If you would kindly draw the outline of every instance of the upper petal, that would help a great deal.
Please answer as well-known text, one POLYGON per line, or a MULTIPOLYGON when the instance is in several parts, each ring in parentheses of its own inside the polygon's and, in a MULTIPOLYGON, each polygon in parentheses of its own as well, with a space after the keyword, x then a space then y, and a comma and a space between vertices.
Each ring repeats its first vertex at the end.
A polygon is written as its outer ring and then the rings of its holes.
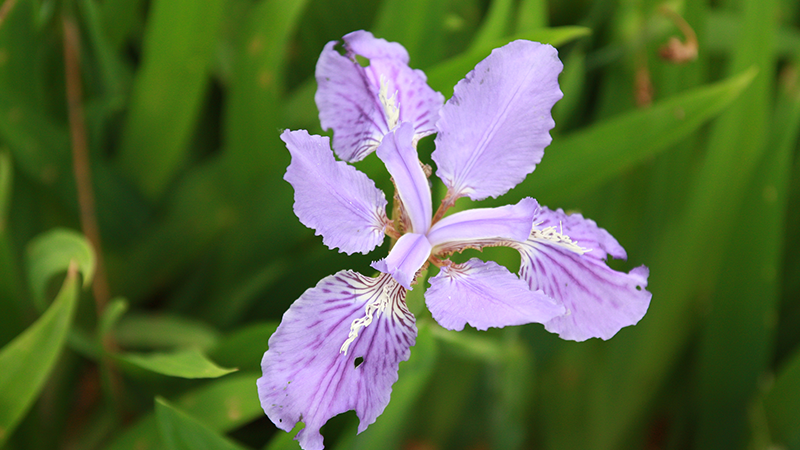
POLYGON ((432 213, 431 192, 428 180, 420 164, 415 146, 412 141, 414 130, 410 123, 404 122, 399 128, 387 135, 377 150, 377 155, 385 164, 394 181, 405 210, 412 224, 412 231, 416 233, 426 233, 430 225, 432 213))
POLYGON ((415 140, 435 132, 435 123, 444 100, 443 96, 429 87, 423 72, 408 67, 408 54, 401 45, 374 38, 370 32, 358 31, 346 35, 343 40, 346 51, 344 57, 335 49, 336 41, 329 42, 325 47, 317 63, 316 76, 318 87, 315 98, 319 110, 322 129, 334 129, 334 149, 340 158, 351 162, 360 160, 376 149, 385 135, 400 122, 411 122, 415 130, 415 140), (386 102, 381 100, 381 87, 387 100, 400 110, 394 116, 388 113, 386 102), (369 60, 368 67, 362 67, 356 59, 356 54, 369 60))
POLYGON ((449 253, 462 250, 467 247, 478 248, 489 245, 501 245, 510 241, 518 241, 525 240, 531 231, 534 215, 538 209, 538 203, 533 198, 525 198, 515 205, 510 205, 494 208, 481 208, 462 211, 442 219, 433 226, 428 234, 428 239, 434 247, 434 253, 449 253))
POLYGON ((343 38, 347 51, 351 54, 356 54, 368 59, 378 58, 392 60, 396 61, 403 64, 408 64, 409 60, 409 56, 406 50, 401 44, 393 42, 389 42, 384 39, 374 37, 370 32, 362 30, 358 30, 347 34, 343 38))
POLYGON ((423 265, 430 255, 432 247, 424 234, 408 233, 399 238, 387 257, 378 261, 373 263, 372 267, 384 273, 391 274, 397 282, 407 289, 411 290, 411 285, 417 272, 423 265))
POLYGON ((295 437, 304 450, 319 450, 323 448, 323 439, 318 429, 330 418, 347 410, 355 410, 360 420, 359 432, 363 431, 382 413, 390 398, 392 386, 397 379, 399 361, 407 361, 417 333, 414 318, 405 305, 405 291, 388 275, 370 278, 351 271, 343 271, 321 280, 315 288, 307 290, 286 312, 280 325, 269 341, 269 348, 262 360, 263 375, 257 382, 260 401, 265 412, 278 428, 289 431, 301 420, 306 426, 295 437), (371 310, 371 323, 361 329, 346 353, 339 351, 351 332, 353 321, 364 318, 371 310))
POLYGON ((426 303, 434 319, 445 328, 458 331, 462 330, 467 322, 480 331, 490 328, 524 324, 533 322, 544 323, 564 313, 564 307, 540 291, 533 291, 528 288, 527 284, 502 266, 492 261, 486 262, 473 258, 465 263, 452 266, 443 266, 439 274, 429 280, 431 285, 425 294, 426 303))
POLYGON ((383 241, 386 218, 385 207, 387 202, 384 195, 366 175, 345 163, 335 160, 329 146, 329 138, 320 136, 311 136, 304 130, 293 131, 286 130, 281 136, 293 158, 284 177, 294 188, 294 211, 302 223, 323 236, 323 243, 332 249, 337 248, 348 254, 355 252, 368 253, 383 241))
POLYGON ((552 211, 543 206, 535 219, 536 225, 528 240, 516 246, 521 254, 520 277, 528 282, 531 289, 540 289, 564 305, 568 313, 545 324, 546 329, 566 339, 580 341, 593 337, 609 339, 623 327, 635 324, 645 315, 652 296, 646 289, 649 270, 642 265, 626 273, 613 270, 606 263, 605 258, 607 253, 624 259, 626 253, 610 234, 579 214, 567 215, 562 210, 552 211))
POLYGON ((550 112, 553 105, 562 97, 557 78, 563 66, 558 59, 556 50, 550 46, 528 41, 517 40, 493 51, 491 55, 482 61, 456 85, 453 96, 442 108, 437 126, 436 149, 432 156, 438 168, 437 174, 448 187, 451 195, 458 197, 467 195, 474 200, 496 197, 506 192, 524 179, 542 159, 544 149, 551 141, 549 131, 554 125, 550 112))

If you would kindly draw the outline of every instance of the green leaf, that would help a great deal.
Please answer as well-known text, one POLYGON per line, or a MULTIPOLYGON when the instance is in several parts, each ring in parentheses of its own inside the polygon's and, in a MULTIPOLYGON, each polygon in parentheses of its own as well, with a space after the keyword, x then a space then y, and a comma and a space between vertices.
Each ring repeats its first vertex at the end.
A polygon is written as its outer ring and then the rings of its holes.
POLYGON ((220 337, 217 331, 204 323, 185 317, 163 314, 156 315, 136 314, 132 313, 122 318, 114 329, 114 337, 118 344, 124 348, 145 349, 165 349, 181 347, 194 347, 202 350, 206 350, 216 345, 220 337))
POLYGON ((238 367, 243 370, 260 370, 260 362, 268 347, 268 340, 278 327, 278 322, 269 322, 256 324, 241 328, 224 339, 210 352, 210 356, 223 365, 238 367))
POLYGON ((220 293, 215 293, 214 301, 208 303, 204 312, 204 317, 213 317, 215 323, 222 327, 228 327, 243 320, 252 309, 253 304, 262 299, 261 294, 267 289, 277 283, 291 272, 292 261, 282 257, 275 256, 269 264, 257 270, 250 276, 236 283, 228 283, 220 293))
POLYGON ((489 367, 491 393, 495 401, 491 402, 492 414, 490 414, 493 448, 512 450, 522 448, 527 427, 525 414, 530 397, 533 390, 535 374, 532 351, 524 345, 519 337, 520 328, 516 327, 503 330, 502 361, 489 367))
POLYGON ((124 353, 114 355, 117 359, 149 371, 164 375, 183 378, 217 378, 238 370, 219 367, 196 348, 168 353, 160 353, 156 352, 148 354, 124 353))
POLYGON ((284 70, 290 39, 308 0, 285 1, 281 0, 263 0, 252 9, 244 26, 245 31, 236 51, 229 96, 226 102, 225 121, 226 151, 224 157, 233 173, 229 182, 242 183, 246 186, 248 181, 262 182, 274 176, 278 178, 284 167, 275 167, 273 149, 281 148, 278 129, 287 126, 282 122, 281 99, 285 89, 284 70))
POLYGON ((739 216, 758 217, 759 239, 744 239, 725 250, 728 256, 722 262, 721 276, 711 300, 712 308, 699 344, 698 361, 699 375, 697 436, 698 448, 713 449, 743 448, 747 438, 747 428, 752 400, 772 358, 781 289, 781 267, 783 260, 786 214, 789 207, 787 195, 792 165, 792 156, 800 129, 800 96, 781 92, 772 121, 766 153, 741 201, 739 216))
MULTIPOLYGON (((703 43, 708 50, 717 52, 732 53, 736 51, 736 40, 730 39, 730 36, 737 36, 741 31, 741 22, 739 16, 734 13, 715 10, 707 16, 708 39, 703 43)), ((780 55, 796 59, 800 59, 800 30, 785 25, 777 30, 776 47, 775 49, 780 55)), ((788 12, 781 11, 784 15, 788 12)))
POLYGON ((782 444, 791 449, 800 449, 800 398, 800 351, 799 349, 779 372, 774 384, 764 399, 764 405, 768 423, 774 441, 782 444))
POLYGON ((84 287, 88 287, 91 283, 94 274, 96 261, 94 251, 87 239, 81 234, 72 230, 61 228, 56 228, 38 236, 27 245, 27 260, 28 278, 35 303, 42 311, 45 306, 45 298, 49 282, 52 277, 67 270, 70 265, 71 261, 75 261, 78 269, 82 274, 84 287))
POLYGON ((503 353, 501 344, 494 339, 483 335, 478 335, 469 332, 461 333, 457 333, 437 326, 433 326, 431 332, 441 343, 446 345, 449 353, 459 357, 487 363, 498 363, 502 361, 503 353))
POLYGON ((201 108, 225 3, 223 0, 211 0, 200 2, 192 0, 157 0, 152 2, 143 45, 142 65, 135 78, 131 100, 119 150, 118 162, 122 169, 147 197, 154 200, 159 198, 182 164, 187 161, 190 139, 201 108))
POLYGON ((633 111, 555 140, 545 151, 546 156, 533 175, 529 176, 508 195, 495 202, 504 204, 533 193, 537 198, 546 199, 546 204, 558 204, 580 193, 589 191, 676 143, 698 129, 701 125, 717 115, 735 100, 754 78, 755 70, 748 71, 718 83, 693 90, 657 104, 646 110, 633 111))
POLYGON ((577 26, 564 26, 566 27, 548 28, 528 32, 505 39, 499 39, 474 47, 460 55, 447 60, 426 71, 429 85, 435 90, 441 92, 447 97, 451 96, 456 83, 463 78, 479 62, 488 56, 494 48, 498 48, 516 39, 525 39, 549 44, 556 47, 583 36, 590 35, 590 29, 577 26))
MULTIPOLYGON (((564 94, 563 98, 556 103, 552 110, 553 119, 557 125, 554 134, 558 133, 562 129, 569 127, 575 117, 580 115, 581 111, 580 104, 586 85, 586 71, 585 62, 586 56, 583 50, 579 48, 574 48, 566 57, 563 61, 565 67, 559 77, 559 84, 560 88, 564 94)), ((561 140, 560 136, 554 138, 555 141, 561 140)), ((548 151, 548 160, 550 155, 548 151)))
POLYGON ((144 17, 140 12, 143 7, 144 0, 109 0, 101 2, 97 5, 100 11, 102 22, 106 27, 103 31, 107 37, 110 46, 115 49, 122 49, 127 40, 134 31, 141 31, 142 23, 144 17))
POLYGON ((7 343, 24 328, 26 322, 23 318, 23 312, 24 303, 19 301, 22 297, 19 270, 11 235, 7 229, 7 222, 13 187, 13 168, 10 154, 4 148, 0 148, 0 309, 3 313, 0 317, 0 345, 7 343))
POLYGON ((129 306, 127 301, 124 298, 118 297, 111 300, 103 312, 98 325, 98 335, 102 338, 112 331, 122 317, 127 311, 129 306))
POLYGON ((125 294, 131 303, 135 304, 156 289, 175 281, 177 277, 185 274, 187 266, 194 264, 208 252, 211 245, 217 242, 223 230, 230 226, 238 213, 229 206, 222 190, 223 183, 219 164, 207 164, 194 167, 183 176, 165 205, 165 214, 132 245, 123 252, 107 254, 106 262, 110 284, 125 294))
POLYGON ((489 8, 479 29, 471 45, 472 49, 484 47, 491 44, 507 35, 511 24, 514 11, 515 2, 512 0, 495 0, 489 3, 489 8))
POLYGON ((535 29, 548 27, 548 2, 545 0, 521 0, 519 4, 519 8, 516 20, 516 32, 521 33, 535 29))
MULTIPOLYGON (((256 381, 260 374, 255 372, 240 372, 208 383, 182 396, 174 403, 204 425, 217 432, 225 433, 247 423, 264 414, 258 399, 256 381)), ((125 431, 111 443, 107 450, 150 450, 160 448, 158 442, 155 416, 151 412, 125 431)))
POLYGON ((77 302, 78 294, 77 266, 73 264, 68 271, 67 277, 56 299, 43 315, 25 331, 0 350, 0 425, 0 446, 1 448, 38 396, 64 345, 77 302))
MULTIPOLYGON (((25 1, 16 4, 4 19, 0 32, 0 52, 2 63, 0 74, 0 136, 11 151, 16 166, 20 172, 48 187, 71 208, 74 204, 75 184, 72 176, 68 128, 61 123, 56 122, 44 112, 41 106, 41 95, 60 96, 63 103, 63 87, 55 89, 43 85, 40 78, 42 53, 50 50, 42 42, 42 34, 34 28, 36 4, 25 1)), ((60 76, 58 67, 50 76, 56 78, 60 76)))
MULTIPOLYGON (((104 86, 108 92, 108 101, 114 109, 121 108, 130 83, 131 74, 123 65, 120 55, 114 52, 113 45, 105 32, 109 28, 120 26, 118 17, 113 18, 114 27, 104 26, 102 13, 97 3, 90 0, 79 0, 78 4, 82 18, 87 30, 88 39, 91 43, 96 56, 102 81, 104 86)), ((128 2, 135 4, 134 0, 128 2)))
POLYGON ((162 398, 156 398, 156 405, 155 409, 158 426, 162 442, 168 450, 239 450, 244 448, 218 434, 184 412, 173 407, 162 398))
POLYGON ((727 248, 739 235, 739 208, 753 175, 767 148, 767 129, 776 61, 770 50, 775 18, 775 1, 745 0, 742 33, 737 37, 739 44, 729 69, 729 73, 745 73, 742 77, 752 77, 755 66, 759 75, 713 125, 708 142, 708 149, 693 181, 688 202, 682 213, 656 244, 654 252, 648 263, 651 273, 648 287, 654 295, 648 314, 639 326, 614 339, 613 348, 605 364, 596 368, 594 395, 586 407, 594 414, 587 430, 593 447, 600 449, 618 448, 640 420, 676 364, 697 325, 697 297, 703 298, 712 292, 727 248))
POLYGON ((442 18, 447 14, 448 1, 444 0, 385 0, 380 3, 380 7, 373 25, 370 29, 375 36, 391 42, 400 42, 410 55, 410 66, 416 68, 425 67, 440 60, 446 49, 448 35, 443 28, 445 22, 442 18))
POLYGON ((264 450, 296 450, 300 449, 299 444, 294 438, 305 426, 302 422, 298 422, 290 432, 284 432, 280 430, 276 433, 264 448, 264 450))

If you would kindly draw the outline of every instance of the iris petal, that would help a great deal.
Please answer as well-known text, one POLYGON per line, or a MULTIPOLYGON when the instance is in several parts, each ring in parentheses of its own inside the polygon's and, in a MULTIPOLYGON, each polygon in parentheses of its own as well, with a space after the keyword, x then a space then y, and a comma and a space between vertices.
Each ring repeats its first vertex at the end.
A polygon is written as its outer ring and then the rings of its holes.
POLYGON ((520 40, 494 50, 491 55, 482 61, 456 85, 453 96, 441 110, 437 126, 436 149, 432 156, 438 168, 436 173, 448 187, 451 196, 460 197, 466 195, 475 200, 499 196, 515 186, 531 173, 542 158, 544 149, 551 141, 549 131, 555 125, 550 112, 553 105, 562 97, 557 78, 563 66, 557 57, 557 52, 552 46, 520 40))
POLYGON ((385 164, 394 181, 396 187, 412 226, 410 231, 418 233, 426 233, 430 225, 432 212, 431 193, 427 178, 420 164, 415 147, 412 142, 414 131, 410 123, 405 122, 396 130, 387 135, 377 150, 377 155, 385 164))
POLYGON ((443 96, 429 87, 424 72, 408 68, 408 54, 401 45, 374 38, 370 32, 357 31, 343 37, 346 55, 342 55, 335 49, 336 41, 329 42, 325 47, 317 63, 316 76, 318 87, 315 98, 319 110, 322 129, 334 129, 333 148, 341 159, 352 162, 361 160, 376 149, 385 135, 401 122, 412 122, 415 132, 415 140, 435 132, 435 123, 444 100, 443 96), (386 108, 380 98, 382 83, 384 91, 399 109, 399 119, 396 124, 387 114, 386 108), (362 67, 356 60, 357 55, 369 60, 368 67, 362 67))
POLYGON ((531 231, 534 215, 538 208, 538 203, 533 198, 525 198, 515 205, 510 205, 494 208, 486 208, 466 210, 444 218, 433 226, 428 234, 428 239, 435 248, 434 253, 450 253, 463 250, 465 248, 481 248, 488 245, 510 245, 510 241, 525 240, 531 231))
POLYGON ((351 271, 343 271, 319 281, 316 287, 306 291, 286 312, 280 325, 269 341, 269 348, 262 360, 263 375, 257 382, 261 404, 265 412, 278 428, 289 431, 301 420, 306 426, 296 437, 304 450, 319 450, 323 448, 323 439, 319 429, 331 417, 349 410, 355 410, 359 419, 359 433, 376 420, 390 400, 392 386, 396 380, 399 363, 408 359, 417 334, 414 318, 405 305, 405 291, 388 275, 370 278, 351 271), (339 349, 350 333, 353 321, 362 318, 368 305, 377 305, 369 325, 361 329, 359 335, 350 345, 346 354, 339 349))
POLYGON ((431 252, 432 246, 424 235, 415 233, 407 233, 399 238, 387 257, 372 264, 372 267, 384 273, 391 274, 401 285, 407 289, 411 289, 411 285, 417 272, 429 257, 431 252))
POLYGON ((467 323, 479 330, 485 330, 491 327, 500 327, 525 324, 533 322, 544 323, 559 315, 563 314, 564 308, 540 291, 531 291, 526 283, 503 267, 494 262, 484 262, 474 258, 463 264, 442 267, 439 274, 429 280, 430 286, 425 295, 426 303, 434 318, 444 328, 461 331, 467 323))
POLYGON ((636 324, 645 314, 652 296, 646 289, 649 270, 643 266, 635 268, 628 273, 616 271, 607 266, 605 259, 607 254, 620 258, 625 258, 625 251, 607 231, 598 227, 594 221, 584 218, 579 214, 566 215, 562 210, 552 211, 543 206, 535 219, 537 226, 529 239, 517 246, 522 256, 520 271, 520 277, 528 283, 531 289, 539 289, 566 306, 567 314, 545 323, 546 330, 557 333, 564 339, 581 341, 594 337, 609 339, 623 327, 636 324), (548 228, 551 232, 541 232, 548 228))
POLYGON ((386 218, 385 207, 387 203, 384 195, 366 175, 345 163, 334 159, 327 137, 311 136, 304 130, 294 131, 287 130, 281 136, 292 156, 292 160, 284 177, 294 188, 294 211, 302 223, 323 237, 323 243, 332 249, 337 248, 348 254, 359 252, 366 254, 383 241, 386 218))

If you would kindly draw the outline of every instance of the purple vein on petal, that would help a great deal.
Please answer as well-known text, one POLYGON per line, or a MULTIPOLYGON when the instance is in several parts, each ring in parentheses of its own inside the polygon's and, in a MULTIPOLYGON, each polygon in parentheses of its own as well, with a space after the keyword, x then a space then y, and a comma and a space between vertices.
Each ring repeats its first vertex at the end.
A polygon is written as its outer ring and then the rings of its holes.
POLYGON ((451 194, 458 197, 466 195, 475 201, 502 195, 525 178, 541 160, 544 149, 550 142, 549 130, 555 125, 550 114, 551 108, 562 95, 558 85, 557 77, 563 66, 558 59, 556 50, 550 46, 527 41, 515 41, 495 51, 478 65, 455 88, 453 97, 442 108, 437 126, 436 149, 432 156, 438 167, 437 174, 448 187, 451 194))
POLYGON ((400 103, 399 119, 413 124, 415 131, 415 141, 436 131, 432 118, 437 117, 444 100, 442 95, 429 87, 423 72, 408 67, 408 55, 401 45, 374 38, 370 32, 358 31, 346 35, 343 40, 346 54, 342 55, 335 49, 336 41, 328 42, 319 58, 315 74, 318 84, 315 100, 319 109, 322 129, 334 129, 333 147, 338 156, 345 161, 353 162, 361 160, 377 148, 383 138, 394 127, 387 116, 385 105, 379 100, 382 82, 390 98, 396 94, 395 99, 400 103), (363 68, 356 59, 357 54, 369 59, 369 65, 363 68))
POLYGON ((429 280, 431 286, 425 294, 426 303, 435 320, 445 328, 460 331, 467 323, 479 330, 484 330, 490 327, 500 327, 525 324, 533 322, 544 323, 563 313, 565 308, 540 291, 531 291, 527 284, 505 268, 492 261, 484 262, 474 257, 465 263, 451 266, 443 266, 439 274, 429 280))
POLYGON ((399 362, 408 359, 416 334, 414 319, 405 304, 405 291, 388 274, 372 279, 348 270, 323 279, 315 288, 307 290, 287 311, 276 333, 270 338, 269 347, 262 361, 263 376, 257 382, 262 407, 278 428, 289 431, 301 420, 306 425, 296 438, 305 450, 323 449, 323 442, 319 429, 329 418, 348 410, 355 410, 360 420, 359 431, 363 430, 377 418, 388 403, 392 384, 396 381, 399 362), (360 331, 358 338, 353 341, 347 354, 340 352, 340 346, 350 331, 353 321, 362 317, 369 304, 380 305, 371 323, 360 331), (321 311, 320 306, 333 304, 344 307, 321 311))
POLYGON ((643 266, 635 268, 628 273, 612 270, 607 264, 605 258, 607 253, 613 256, 625 257, 624 250, 609 233, 578 214, 568 215, 560 210, 552 211, 543 206, 534 220, 539 228, 558 223, 565 235, 582 247, 594 247, 589 251, 581 254, 572 247, 542 238, 533 231, 529 239, 516 245, 521 255, 520 277, 526 281, 531 289, 540 289, 566 307, 567 313, 546 323, 546 329, 566 339, 581 341, 594 337, 609 339, 623 327, 636 324, 646 313, 651 297, 647 287, 648 269, 643 266))

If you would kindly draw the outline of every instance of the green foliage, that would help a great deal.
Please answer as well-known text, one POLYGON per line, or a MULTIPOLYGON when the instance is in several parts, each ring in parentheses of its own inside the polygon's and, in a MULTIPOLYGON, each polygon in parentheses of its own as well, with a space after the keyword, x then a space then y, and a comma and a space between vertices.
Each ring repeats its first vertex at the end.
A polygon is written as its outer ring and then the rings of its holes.
POLYGON ((222 368, 211 361, 197 349, 190 349, 164 353, 157 352, 146 354, 122 353, 116 355, 117 359, 140 368, 164 375, 183 378, 216 378, 238 370, 222 368))
POLYGON ((83 275, 84 286, 90 285, 95 271, 95 255, 90 243, 79 233, 65 229, 54 229, 39 236, 30 242, 27 247, 28 271, 28 277, 34 301, 43 310, 46 290, 52 277, 67 270, 71 262, 75 262, 83 275))
POLYGON ((74 313, 78 295, 77 268, 72 265, 60 292, 53 303, 41 317, 24 332, 0 350, 0 365, 4 368, 0 373, 0 447, 8 440, 15 428, 41 392, 49 374, 53 369, 64 344, 74 313))
MULTIPOLYGON (((420 332, 384 413, 360 436, 353 412, 334 418, 323 430, 328 448, 667 449, 800 449, 800 209, 800 81, 800 3, 786 0, 675 1, 415 0, 104 0, 38 1, 1 1, 0 31, 0 447, 12 449, 55 448, 127 450, 217 448, 297 449, 295 434, 278 431, 263 414, 256 390, 260 359, 286 308, 320 279, 346 267, 368 274, 375 255, 349 257, 330 250, 292 214, 293 190, 282 178, 290 158, 279 138, 280 130, 304 128, 321 134, 315 103, 314 65, 324 44, 358 28, 406 46, 413 66, 424 70, 431 85, 449 98, 455 83, 492 50, 516 38, 554 44, 565 67, 559 81, 565 96, 554 109, 553 141, 535 172, 503 198, 481 202, 481 207, 505 204, 530 195, 549 207, 580 211, 611 232, 627 250, 629 262, 611 261, 620 270, 647 264, 653 301, 644 320, 607 341, 564 342, 535 325, 483 332, 443 330, 429 317, 420 288, 408 295, 420 332), (80 106, 66 104, 65 26, 70 21, 78 28, 80 106), (660 53, 671 36, 687 41, 677 16, 684 18, 697 36, 697 59, 676 63, 660 53), (73 159, 81 131, 87 138, 88 163, 73 159), (88 181, 90 197, 76 186, 88 181), (85 121, 69 121, 76 111, 85 121)), ((380 161, 371 157, 359 164, 391 197, 391 184, 380 161)), ((487 249, 484 255, 513 265, 508 254, 487 249)))
POLYGON ((156 398, 156 416, 161 439, 166 449, 171 450, 238 450, 243 448, 211 430, 185 413, 168 404, 164 399, 156 398))
POLYGON ((785 365, 779 373, 774 385, 764 400, 767 419, 770 430, 774 433, 775 439, 785 444, 790 448, 800 448, 800 416, 797 406, 800 401, 800 353, 796 353, 785 365))

